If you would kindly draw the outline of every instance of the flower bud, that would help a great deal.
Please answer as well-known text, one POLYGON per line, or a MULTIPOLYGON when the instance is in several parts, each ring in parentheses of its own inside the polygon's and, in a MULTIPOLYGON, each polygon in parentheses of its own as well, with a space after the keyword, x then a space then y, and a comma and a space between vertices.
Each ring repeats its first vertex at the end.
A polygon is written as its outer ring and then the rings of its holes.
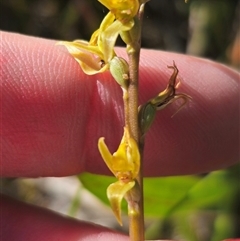
POLYGON ((146 133, 152 124, 155 118, 156 113, 157 109, 156 108, 151 102, 147 102, 146 104, 140 107, 139 114, 139 123, 142 134, 143 136, 146 133))
POLYGON ((129 82, 129 68, 128 64, 126 60, 120 57, 115 56, 110 62, 110 71, 112 75, 118 84, 125 89, 127 89, 129 82))

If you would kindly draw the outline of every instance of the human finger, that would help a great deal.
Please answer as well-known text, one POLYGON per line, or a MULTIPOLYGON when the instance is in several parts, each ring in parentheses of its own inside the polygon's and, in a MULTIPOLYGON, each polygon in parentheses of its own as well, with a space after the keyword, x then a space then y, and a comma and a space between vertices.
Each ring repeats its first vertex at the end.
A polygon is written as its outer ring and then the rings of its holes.
MULTIPOLYGON (((123 110, 121 90, 108 73, 91 76, 85 76, 76 62, 63 47, 55 46, 55 41, 47 40, 2 32, 1 62, 2 96, 2 154, 2 176, 64 176, 76 174, 85 171, 103 174, 109 173, 97 149, 97 142, 99 137, 104 136, 110 150, 115 151, 120 141, 123 130, 123 110)), ((210 61, 183 55, 157 51, 143 50, 141 57, 140 80, 140 103, 144 103, 164 89, 171 73, 167 66, 174 60, 180 72, 181 84, 180 91, 192 96, 193 101, 171 119, 178 106, 173 104, 170 108, 159 112, 153 126, 146 137, 146 147, 144 153, 144 173, 148 176, 174 175, 204 172, 228 166, 238 161, 239 127, 239 77, 238 73, 224 66, 210 61)), ((120 55, 124 55, 123 50, 119 50, 120 55)))
POLYGON ((52 211, 17 201, 5 196, 0 196, 1 212, 1 220, 4 220, 4 226, 2 221, 1 224, 1 240, 5 241, 9 240, 14 241, 43 241, 47 240, 56 241, 78 241, 82 240, 95 241, 126 241, 130 239, 122 234, 110 230, 101 226, 80 221, 66 216, 62 216, 52 211))

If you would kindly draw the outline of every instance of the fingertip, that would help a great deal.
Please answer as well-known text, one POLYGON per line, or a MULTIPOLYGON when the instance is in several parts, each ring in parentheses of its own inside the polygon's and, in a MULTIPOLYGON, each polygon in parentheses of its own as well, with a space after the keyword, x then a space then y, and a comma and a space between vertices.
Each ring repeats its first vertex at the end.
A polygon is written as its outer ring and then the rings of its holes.
POLYGON ((0 196, 1 210, 1 219, 5 221, 1 223, 1 227, 2 241, 9 241, 7 240, 15 241, 43 241, 47 240, 56 241, 78 241, 82 240, 95 241, 116 241, 114 240, 123 241, 127 241, 129 240, 125 235, 112 231, 107 228, 97 225, 84 222, 58 214, 49 210, 34 206, 23 203, 2 195, 0 196))

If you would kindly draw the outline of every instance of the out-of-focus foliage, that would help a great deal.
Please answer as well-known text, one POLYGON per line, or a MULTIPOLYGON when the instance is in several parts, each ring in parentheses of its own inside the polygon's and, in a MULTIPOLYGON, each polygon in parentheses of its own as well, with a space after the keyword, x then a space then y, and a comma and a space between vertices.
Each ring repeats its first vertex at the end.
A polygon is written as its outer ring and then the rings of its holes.
MULTIPOLYGON (((197 241, 203 241, 207 240, 214 241, 220 240, 237 235, 237 228, 240 224, 239 215, 236 211, 239 207, 240 184, 239 181, 240 170, 239 165, 225 170, 216 171, 202 177, 200 176, 165 177, 159 178, 144 178, 144 199, 145 205, 144 210, 146 218, 154 220, 147 230, 147 239, 167 238, 171 238, 175 239, 180 236, 182 240, 197 241), (164 226, 169 226, 167 232, 164 226)), ((110 205, 105 193, 107 186, 114 181, 114 177, 108 177, 84 173, 79 176, 81 183, 91 192, 101 199, 104 203, 110 205)), ((126 211, 126 202, 122 209, 126 211)))
MULTIPOLYGON (((239 38, 240 32, 239 28, 240 4, 240 0, 191 0, 186 4, 181 0, 151 0, 146 4, 142 40, 142 46, 148 48, 161 49, 165 50, 191 54, 210 58, 234 65, 239 67, 240 62, 239 45, 239 38)), ((108 10, 96 0, 8 0, 4 0, 0 2, 1 15, 0 28, 4 30, 12 31, 41 37, 66 40, 81 39, 89 40, 91 35, 98 27, 108 10)), ((118 45, 124 44, 119 40, 118 45)))

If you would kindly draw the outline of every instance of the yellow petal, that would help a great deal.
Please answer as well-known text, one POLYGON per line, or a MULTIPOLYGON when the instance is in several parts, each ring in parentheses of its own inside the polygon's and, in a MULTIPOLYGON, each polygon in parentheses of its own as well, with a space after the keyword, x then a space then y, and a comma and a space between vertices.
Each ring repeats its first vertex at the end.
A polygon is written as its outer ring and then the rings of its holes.
POLYGON ((99 38, 100 29, 97 29, 92 35, 90 41, 89 40, 89 45, 96 46, 97 46, 98 36, 99 38))
POLYGON ((132 189, 135 184, 135 181, 131 181, 127 183, 122 182, 121 180, 110 185, 107 190, 107 196, 110 202, 111 207, 114 213, 116 218, 120 225, 122 225, 121 212, 121 203, 123 198, 127 192, 131 189, 132 189))
POLYGON ((90 40, 90 44, 92 44, 97 45, 99 50, 103 55, 103 60, 107 63, 116 55, 114 51, 114 47, 118 36, 121 31, 126 31, 130 29, 131 29, 135 22, 131 21, 125 25, 118 21, 114 21, 115 17, 110 11, 105 17, 102 22, 99 29, 93 33, 93 34, 90 40))
POLYGON ((110 11, 104 18, 101 23, 100 26, 99 31, 102 32, 106 30, 114 21, 115 19, 115 17, 110 11))
POLYGON ((113 155, 112 168, 114 171, 116 177, 116 171, 118 174, 118 178, 122 178, 119 176, 119 172, 123 172, 123 176, 126 172, 131 172, 131 176, 134 180, 139 171, 140 165, 140 156, 137 143, 136 142, 133 138, 131 138, 128 130, 125 126, 124 130, 124 134, 118 149, 113 155))
POLYGON ((98 65, 97 64, 98 68, 94 68, 95 66, 94 67, 84 62, 79 62, 80 65, 84 73, 86 73, 88 75, 93 75, 98 73, 102 73, 106 71, 109 67, 109 65, 107 64, 100 68, 101 67, 98 67, 102 65, 98 65))
POLYGON ((100 139, 99 137, 98 144, 98 148, 103 159, 106 164, 113 174, 115 175, 114 170, 112 168, 112 155, 109 150, 104 141, 104 139, 102 136, 100 139))
POLYGON ((115 15, 116 19, 117 19, 122 22, 126 22, 133 18, 137 14, 139 7, 139 0, 97 0, 100 2, 105 6, 115 15))
POLYGON ((86 51, 95 55, 102 59, 104 58, 102 53, 97 46, 91 45, 86 41, 82 40, 76 40, 72 42, 68 42, 62 41, 58 43, 58 44, 66 46, 69 52, 74 56, 78 54, 80 52, 84 52, 86 51))
POLYGON ((136 142, 133 138, 130 138, 128 144, 129 144, 129 148, 127 150, 127 155, 128 163, 131 164, 132 168, 132 178, 135 179, 139 172, 140 166, 140 154, 138 148, 138 146, 136 142))
POLYGON ((67 48, 69 52, 75 59, 80 65, 82 69, 86 74, 90 75, 105 71, 109 66, 110 65, 106 65, 106 64, 102 66, 103 55, 96 46, 92 46, 88 45, 88 42, 81 40, 77 40, 73 42, 65 42, 63 41, 58 43, 59 45, 63 45, 67 48))
POLYGON ((123 25, 120 21, 116 20, 109 26, 107 27, 105 31, 101 32, 101 40, 99 43, 99 47, 102 52, 104 55, 104 59, 107 63, 108 62, 113 59, 114 55, 115 56, 114 48, 118 35, 119 37, 120 32, 130 30, 134 24, 134 22, 132 21, 125 25, 123 25))
POLYGON ((104 141, 104 138, 100 138, 98 142, 98 148, 101 154, 101 155, 108 167, 115 176, 120 180, 131 180, 135 179, 138 174, 140 166, 140 156, 137 144, 133 138, 131 138, 129 132, 127 128, 124 128, 124 132, 123 137, 117 151, 112 155, 109 151, 104 141))

